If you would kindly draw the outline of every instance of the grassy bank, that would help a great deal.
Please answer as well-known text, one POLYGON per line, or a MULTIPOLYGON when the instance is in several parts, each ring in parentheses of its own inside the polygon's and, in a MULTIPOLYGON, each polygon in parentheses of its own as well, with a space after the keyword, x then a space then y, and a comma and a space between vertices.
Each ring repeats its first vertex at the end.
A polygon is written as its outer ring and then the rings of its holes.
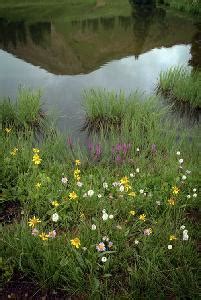
POLYGON ((162 1, 157 1, 160 3, 166 4, 172 8, 189 13, 191 13, 197 15, 201 14, 201 8, 200 1, 198 0, 166 0, 162 1))
POLYGON ((177 67, 161 73, 160 76, 158 85, 157 90, 170 100, 174 103, 181 104, 187 104, 194 108, 201 108, 201 71, 190 71, 184 67, 177 67))
POLYGON ((30 23, 34 21, 50 21, 54 20, 65 21, 79 20, 91 18, 104 17, 110 17, 122 15, 130 15, 131 9, 130 3, 123 0, 116 0, 118 1, 110 0, 105 1, 101 0, 85 0, 87 1, 79 0, 67 0, 51 1, 47 0, 39 1, 21 1, 10 0, 6 2, 2 0, 0 0, 0 15, 5 18, 9 20, 26 20, 30 23))
POLYGON ((80 148, 71 137, 67 138, 48 127, 39 141, 35 137, 32 127, 27 130, 14 127, 13 123, 3 124, 1 157, 2 191, 1 199, 3 206, 12 201, 19 203, 18 216, 9 226, 4 223, 1 244, 2 267, 4 282, 9 281, 17 271, 31 283, 37 283, 37 291, 56 290, 70 296, 77 296, 83 299, 118 299, 122 297, 140 299, 173 297, 184 298, 198 298, 198 273, 197 269, 198 257, 196 245, 198 237, 197 224, 191 222, 191 218, 197 216, 196 208, 198 204, 198 157, 199 153, 196 128, 186 131, 177 123, 178 130, 172 130, 167 120, 168 109, 156 108, 156 99, 147 99, 147 104, 139 105, 139 95, 132 96, 126 110, 126 97, 92 91, 87 93, 86 114, 89 120, 98 115, 104 123, 106 114, 109 129, 99 125, 99 136, 88 139, 86 147, 80 148), (96 104, 97 97, 101 97, 103 102, 100 113, 96 104), (121 127, 117 126, 112 120, 119 120, 120 115, 121 127), (132 123, 130 116, 132 111, 132 123))

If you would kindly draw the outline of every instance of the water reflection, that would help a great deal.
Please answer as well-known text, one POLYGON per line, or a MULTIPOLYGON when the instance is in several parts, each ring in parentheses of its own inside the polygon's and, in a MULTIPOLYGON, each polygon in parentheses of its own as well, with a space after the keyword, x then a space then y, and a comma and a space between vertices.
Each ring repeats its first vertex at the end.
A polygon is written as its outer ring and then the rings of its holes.
POLYGON ((0 48, 32 64, 40 67, 54 74, 60 75, 88 73, 99 68, 102 65, 110 61, 132 55, 136 57, 155 48, 165 47, 169 47, 180 44, 188 44, 192 43, 192 58, 190 62, 193 66, 199 64, 200 50, 199 42, 200 36, 199 29, 190 21, 167 13, 163 10, 149 6, 134 6, 131 15, 125 16, 89 19, 83 20, 75 20, 67 22, 54 22, 26 23, 23 21, 10 22, 0 17, 0 48))
POLYGON ((137 89, 149 94, 153 92, 158 77, 161 70, 165 70, 172 66, 190 63, 193 67, 200 65, 200 28, 196 26, 189 20, 167 13, 163 10, 152 7, 140 8, 134 6, 130 15, 104 18, 102 17, 82 20, 27 23, 22 20, 10 22, 4 18, 0 18, 0 57, 0 96, 15 96, 19 85, 23 85, 33 88, 42 88, 47 107, 57 110, 62 117, 60 127, 78 131, 82 122, 83 114, 81 106, 83 89, 98 87, 118 91, 123 90, 128 94, 137 89))

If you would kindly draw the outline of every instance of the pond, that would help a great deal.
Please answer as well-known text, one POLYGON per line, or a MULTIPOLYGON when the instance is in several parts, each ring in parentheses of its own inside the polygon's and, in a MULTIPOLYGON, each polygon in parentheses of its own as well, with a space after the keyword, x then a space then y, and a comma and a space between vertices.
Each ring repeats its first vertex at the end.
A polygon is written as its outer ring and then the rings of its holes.
POLYGON ((95 88, 103 88, 118 91, 122 90, 128 94, 137 89, 148 94, 153 93, 160 71, 178 65, 188 65, 192 67, 199 64, 200 57, 199 53, 200 49, 199 44, 200 35, 199 26, 191 19, 160 8, 146 7, 132 7, 128 5, 126 11, 107 16, 101 12, 94 15, 85 17, 81 15, 67 18, 62 10, 56 10, 55 14, 38 18, 32 17, 30 10, 24 9, 22 14, 16 10, 14 15, 5 14, 5 10, 0 8, 0 97, 7 96, 12 97, 16 95, 19 86, 24 86, 32 88, 40 88, 43 92, 43 97, 46 108, 52 111, 56 111, 59 116, 59 125, 62 130, 70 130, 77 134, 83 122, 82 97, 84 89, 95 88))

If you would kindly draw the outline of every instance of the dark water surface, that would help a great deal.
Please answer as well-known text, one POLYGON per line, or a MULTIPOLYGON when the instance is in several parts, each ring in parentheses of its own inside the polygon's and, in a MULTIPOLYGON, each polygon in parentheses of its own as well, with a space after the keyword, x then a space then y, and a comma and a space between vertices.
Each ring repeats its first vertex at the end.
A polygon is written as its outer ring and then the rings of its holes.
POLYGON ((73 20, 56 19, 30 22, 20 17, 14 20, 6 19, 0 9, 0 97, 5 96, 15 97, 19 86, 42 89, 46 107, 51 110, 56 110, 60 117, 59 124, 61 128, 75 131, 79 129, 83 119, 82 103, 82 94, 84 89, 93 88, 104 88, 117 91, 124 90, 127 94, 137 89, 149 94, 153 92, 160 72, 173 66, 186 64, 192 67, 200 64, 200 32, 198 26, 190 19, 173 14, 161 9, 143 9, 131 8, 128 15, 109 17, 99 17, 86 19, 80 18, 73 20))

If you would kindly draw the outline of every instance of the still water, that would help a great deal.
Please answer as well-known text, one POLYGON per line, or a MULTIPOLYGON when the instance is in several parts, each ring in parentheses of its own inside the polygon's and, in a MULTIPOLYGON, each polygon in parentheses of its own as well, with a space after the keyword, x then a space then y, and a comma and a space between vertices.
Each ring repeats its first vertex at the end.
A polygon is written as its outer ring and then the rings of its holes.
POLYGON ((86 19, 64 20, 55 19, 34 22, 21 19, 9 20, 0 14, 0 97, 5 96, 14 97, 20 85, 32 88, 40 88, 43 92, 43 101, 46 108, 57 112, 59 116, 59 125, 61 129, 78 132, 83 120, 82 100, 83 90, 91 88, 103 88, 118 91, 122 90, 128 94, 137 89, 148 94, 153 93, 160 71, 179 65, 188 65, 192 67, 199 65, 200 37, 199 26, 190 19, 176 15, 157 8, 147 10, 130 8, 130 12, 126 16, 100 17, 86 19))

